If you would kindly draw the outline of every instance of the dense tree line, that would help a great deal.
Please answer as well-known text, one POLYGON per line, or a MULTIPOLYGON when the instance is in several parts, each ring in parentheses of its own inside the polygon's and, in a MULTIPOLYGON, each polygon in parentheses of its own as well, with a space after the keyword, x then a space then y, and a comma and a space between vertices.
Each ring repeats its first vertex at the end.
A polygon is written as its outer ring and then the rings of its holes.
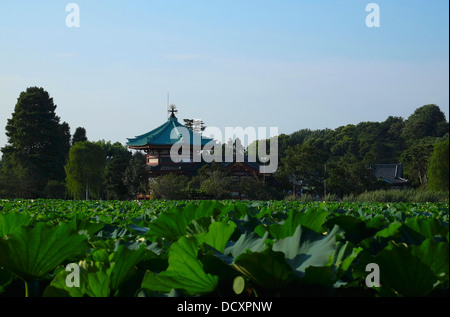
POLYGON ((386 184, 374 178, 373 169, 375 164, 402 163, 404 170, 404 177, 410 180, 412 188, 427 188, 429 180, 436 185, 430 186, 431 189, 448 191, 448 182, 437 180, 448 175, 448 150, 449 124, 444 114, 437 105, 430 104, 420 107, 405 120, 400 117, 389 117, 383 122, 362 122, 356 125, 350 124, 335 129, 313 130, 303 129, 288 135, 281 135, 278 140, 279 144, 280 165, 276 175, 280 183, 284 184, 285 189, 301 182, 300 187, 316 195, 331 193, 342 196, 383 188, 386 184))
POLYGON ((1 149, 2 155, 0 163, 0 198, 64 198, 83 199, 87 198, 120 199, 127 199, 135 196, 145 188, 145 176, 143 168, 145 157, 140 153, 133 154, 119 143, 113 143, 104 141, 92 142, 88 140, 85 127, 77 127, 72 137, 69 125, 65 122, 60 122, 53 99, 43 88, 31 87, 20 94, 11 117, 7 122, 6 129, 8 144, 1 149))
MULTIPOLYGON (((270 182, 256 178, 241 179, 239 183, 231 176, 229 171, 218 164, 207 165, 200 169, 195 177, 190 178, 170 174, 149 181, 145 168, 145 155, 139 152, 132 153, 123 145, 106 141, 90 141, 84 128, 78 127, 72 136, 69 125, 56 115, 56 106, 48 93, 43 88, 31 87, 20 95, 11 117, 7 122, 6 131, 8 142, 1 150, 2 156, 0 163, 0 198, 27 198, 112 199, 116 200, 133 199, 140 193, 152 193, 153 197, 168 199, 203 198, 225 199, 232 197, 232 193, 240 193, 251 199, 279 199, 290 193, 317 196, 335 195, 341 197, 383 188, 384 184, 373 177, 373 164, 390 163, 403 163, 405 177, 410 180, 412 188, 426 188, 436 191, 449 191, 449 124, 444 114, 437 105, 426 105, 418 108, 406 120, 400 117, 388 117, 384 122, 362 122, 356 125, 350 124, 334 129, 311 130, 303 129, 288 135, 283 134, 278 137, 279 157, 279 168, 270 182)), ((244 150, 238 141, 229 140, 225 146, 233 147, 234 156, 244 150)), ((246 150, 257 149, 258 141, 246 150)), ((204 123, 200 121, 198 131, 204 130, 204 123)), ((194 120, 185 122, 194 128, 194 120)))

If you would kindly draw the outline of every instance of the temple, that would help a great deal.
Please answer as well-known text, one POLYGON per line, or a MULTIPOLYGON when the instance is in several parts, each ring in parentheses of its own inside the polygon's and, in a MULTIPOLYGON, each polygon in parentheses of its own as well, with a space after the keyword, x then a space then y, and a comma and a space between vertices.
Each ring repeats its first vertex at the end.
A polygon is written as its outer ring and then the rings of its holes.
POLYGON ((389 188, 394 189, 403 189, 407 188, 410 184, 408 180, 403 177, 403 167, 401 163, 396 164, 375 164, 374 169, 374 174, 375 178, 379 179, 386 183, 389 188))
POLYGON ((150 176, 156 177, 163 174, 171 173, 184 174, 191 177, 205 162, 194 162, 193 156, 196 150, 201 149, 207 144, 215 140, 204 137, 194 132, 179 122, 175 115, 176 111, 174 104, 169 111, 171 115, 165 123, 147 133, 128 139, 127 145, 130 149, 143 151, 147 154, 146 159, 146 165, 150 176), (178 144, 180 148, 183 147, 187 148, 188 155, 182 155, 184 151, 180 151, 180 158, 179 162, 175 162, 171 157, 170 151, 175 144, 178 144))
MULTIPOLYGON (((183 174, 181 175, 192 176, 196 175, 198 170, 207 163, 201 159, 194 159, 195 154, 198 158, 199 151, 202 151, 204 146, 216 141, 210 138, 205 137, 195 132, 179 122, 176 116, 177 111, 174 105, 171 105, 169 111, 170 115, 167 122, 152 130, 144 134, 128 139, 127 145, 129 149, 145 151, 146 155, 146 168, 150 177, 156 177, 170 173, 183 174), (178 156, 181 159, 177 162, 171 158, 171 150, 174 146, 187 148, 186 151, 179 151, 178 156), (190 153, 185 155, 182 153, 190 153)), ((271 175, 265 175, 259 172, 259 164, 255 162, 249 162, 245 157, 244 162, 216 162, 228 169, 238 183, 244 178, 257 177, 264 178, 271 175)))

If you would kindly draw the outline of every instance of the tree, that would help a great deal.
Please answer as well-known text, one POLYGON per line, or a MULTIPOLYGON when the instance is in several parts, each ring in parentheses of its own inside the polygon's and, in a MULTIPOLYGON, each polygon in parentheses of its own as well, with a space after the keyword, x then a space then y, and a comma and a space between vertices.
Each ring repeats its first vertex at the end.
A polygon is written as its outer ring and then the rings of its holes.
POLYGON ((251 178, 245 178, 241 179, 239 186, 239 190, 241 194, 245 195, 245 199, 262 200, 283 199, 283 193, 278 191, 277 189, 265 183, 256 177, 251 178))
POLYGON ((428 139, 424 139, 419 142, 413 144, 406 150, 402 153, 401 158, 402 163, 403 161, 404 171, 406 175, 406 178, 410 179, 414 186, 418 186, 425 187, 428 181, 427 172, 428 165, 429 159, 433 151, 433 147, 434 139, 429 137, 428 139))
POLYGON ((431 156, 429 161, 428 174, 428 184, 427 188, 434 191, 447 191, 448 193, 449 187, 449 139, 447 138, 446 140, 439 142, 434 146, 434 150, 431 156))
POLYGON ((31 173, 29 168, 25 168, 20 164, 16 163, 13 155, 4 155, 2 161, 0 176, 0 196, 3 198, 7 197, 10 198, 33 198, 37 197, 38 193, 36 193, 34 188, 36 181, 33 177, 34 175, 31 173))
POLYGON ((387 163, 398 162, 400 158, 401 154, 405 149, 405 143, 401 135, 403 131, 405 125, 405 121, 400 117, 395 117, 389 116, 385 121, 381 123, 381 127, 383 131, 384 136, 383 145, 385 146, 383 160, 375 163, 387 163))
POLYGON ((148 175, 145 169, 146 160, 146 156, 139 152, 135 152, 123 174, 122 180, 124 184, 127 189, 128 196, 131 197, 136 198, 138 194, 143 193, 147 191, 148 179, 148 175))
POLYGON ((384 154, 385 147, 383 142, 384 138, 383 131, 380 123, 376 122, 363 122, 356 125, 356 136, 358 144, 358 152, 354 153, 360 158, 370 161, 374 163, 381 162, 384 154))
POLYGON ((237 189, 237 183, 230 174, 230 171, 213 161, 211 165, 205 165, 198 170, 198 175, 192 178, 189 187, 191 190, 191 195, 205 197, 211 199, 224 199, 231 198, 232 193, 237 189))
POLYGON ((153 192, 156 198, 160 198, 170 200, 179 200, 187 198, 186 188, 188 183, 188 178, 183 175, 177 175, 174 173, 169 173, 169 174, 157 177, 156 179, 150 179, 148 185, 151 192, 153 192))
POLYGON ((18 193, 24 198, 34 198, 43 197, 46 186, 52 180, 52 188, 56 182, 64 182, 65 175, 64 166, 70 146, 70 126, 66 123, 60 123, 60 119, 55 112, 57 107, 48 93, 43 88, 31 87, 20 94, 11 118, 7 120, 6 133, 9 142, 2 150, 4 163, 2 169, 2 174, 8 174, 10 179, 8 186, 8 195, 17 197, 18 193), (8 171, 4 171, 7 166, 8 171))
POLYGON ((355 154, 359 152, 358 146, 357 133, 356 126, 351 124, 345 126, 337 128, 330 136, 330 138, 325 142, 325 146, 329 149, 332 155, 337 156, 342 156, 348 153, 355 154))
POLYGON ((283 165, 279 170, 280 176, 288 177, 292 184, 294 193, 297 191, 297 187, 301 187, 316 194, 323 194, 323 184, 325 177, 325 164, 327 160, 327 154, 309 145, 297 145, 287 149, 285 157, 281 159, 283 165))
POLYGON ((243 161, 245 156, 245 148, 242 143, 242 142, 238 136, 237 138, 233 140, 230 137, 227 143, 222 144, 222 162, 230 162, 243 161))
POLYGON ((226 172, 222 170, 213 170, 208 173, 209 177, 201 183, 200 188, 200 192, 204 194, 210 198, 219 200, 231 198, 232 193, 236 187, 236 183, 232 177, 226 172))
POLYGON ((101 196, 109 200, 114 200, 125 199, 128 195, 128 191, 123 180, 123 176, 125 171, 128 166, 132 156, 131 152, 119 142, 113 144, 109 141, 107 142, 103 140, 95 143, 101 147, 106 156, 106 160, 104 180, 101 190, 101 196))
POLYGON ((405 141, 410 143, 422 139, 426 137, 441 137, 448 132, 448 124, 444 113, 440 109, 437 105, 433 104, 429 104, 416 109, 414 113, 410 116, 406 122, 402 132, 402 136, 405 141))
POLYGON ((374 176, 373 171, 369 167, 367 163, 358 159, 355 155, 348 154, 334 161, 328 162, 326 167, 327 173, 326 183, 327 193, 331 193, 336 194, 342 197, 351 194, 360 194, 368 190, 372 190, 376 189, 380 186, 374 176))
POLYGON ((123 151, 115 154, 108 162, 105 171, 105 179, 104 184, 106 192, 106 199, 111 200, 125 200, 128 196, 128 190, 126 185, 123 180, 124 178, 124 174, 129 164, 131 158, 131 154, 127 151, 123 151))
POLYGON ((193 130, 193 127, 194 119, 184 119, 183 118, 184 124, 186 127, 187 128, 191 130, 193 130))
POLYGON ((89 141, 86 135, 86 129, 82 127, 78 127, 75 131, 72 138, 72 145, 73 145, 77 142, 89 141))
POLYGON ((86 191, 90 197, 95 198, 100 198, 100 190, 103 183, 104 172, 106 161, 105 153, 100 145, 87 141, 82 142, 77 142, 70 150, 68 163, 65 167, 66 173, 66 184, 69 195, 74 199, 81 199, 86 196, 86 191))
POLYGON ((201 119, 183 119, 184 122, 186 127, 196 133, 200 134, 206 129, 206 125, 204 123, 201 119))

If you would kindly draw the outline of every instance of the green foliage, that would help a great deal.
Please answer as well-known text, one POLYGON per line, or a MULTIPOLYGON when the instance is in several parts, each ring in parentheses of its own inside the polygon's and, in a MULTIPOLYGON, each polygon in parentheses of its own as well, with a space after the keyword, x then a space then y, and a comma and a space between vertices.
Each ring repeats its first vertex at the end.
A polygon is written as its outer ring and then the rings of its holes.
MULTIPOLYGON (((326 193, 337 195, 341 197, 360 194, 366 191, 382 189, 388 185, 376 181, 370 168, 373 164, 403 163, 405 176, 411 183, 413 187, 425 187, 428 181, 427 172, 429 159, 433 150, 433 144, 448 132, 448 123, 443 112, 435 105, 427 105, 417 109, 407 120, 399 117, 389 117, 383 122, 362 122, 355 125, 349 124, 333 130, 320 130, 312 131, 304 128, 289 135, 279 135, 279 151, 280 165, 276 176, 281 188, 287 191, 297 191, 301 188, 305 191, 311 191, 311 187, 315 187, 313 193, 322 196, 325 192, 321 187, 326 183, 326 193), (304 172, 299 173, 289 181, 289 174, 295 176, 294 169, 302 170, 302 162, 294 162, 300 147, 312 147, 317 151, 323 151, 327 157, 325 174, 323 166, 319 164, 312 169, 318 177, 315 186, 308 185, 308 174, 304 172), (294 188, 293 182, 297 183, 294 188)), ((309 161, 306 148, 302 152, 304 165, 309 161)))
POLYGON ((191 203, 181 209, 182 208, 175 208, 167 212, 161 214, 150 226, 150 230, 148 234, 149 237, 158 237, 163 236, 168 239, 174 241, 181 237, 186 235, 186 231, 189 224, 194 221, 207 217, 208 218, 214 216, 217 209, 222 209, 223 205, 218 202, 202 201, 199 207, 197 204, 191 203))
POLYGON ((147 173, 145 169, 145 164, 146 160, 145 156, 139 152, 135 152, 132 157, 129 161, 127 166, 123 172, 122 177, 122 181, 127 190, 128 197, 135 198, 139 194, 147 192, 148 182, 148 177, 147 173))
POLYGON ((429 161, 428 176, 428 184, 427 189, 434 191, 449 191, 449 139, 447 138, 446 140, 435 144, 434 149, 429 161))
POLYGON ((7 296, 23 296, 23 287, 18 294, 16 284, 23 280, 29 296, 67 297, 208 296, 272 297, 277 296, 440 296, 448 292, 449 267, 449 204, 371 203, 256 201, 243 203, 231 201, 166 201, 124 202, 120 201, 4 200, 0 202, 0 294, 7 296), (366 287, 367 267, 370 262, 380 266, 380 287, 366 287), (70 273, 65 267, 69 264, 79 267, 79 286, 69 287, 66 283, 70 273))
POLYGON ((327 154, 309 145, 297 145, 297 146, 286 149, 286 156, 280 160, 283 165, 279 170, 278 174, 282 177, 288 178, 291 183, 295 186, 300 185, 307 188, 314 193, 319 193, 323 192, 323 181, 325 177, 325 163, 327 158, 327 154))
POLYGON ((448 267, 449 259, 448 244, 442 242, 436 243, 432 239, 428 239, 419 245, 413 245, 409 247, 402 244, 397 244, 391 241, 388 246, 377 254, 377 256, 372 260, 380 266, 380 271, 383 272, 383 282, 380 291, 381 294, 412 296, 428 296, 438 285, 442 285, 442 280, 449 276, 449 271, 448 267))
POLYGON ((21 93, 16 104, 11 118, 7 120, 6 133, 8 140, 8 144, 0 150, 3 152, 3 161, 0 172, 0 194, 5 197, 12 197, 35 198, 44 196, 43 191, 49 181, 64 182, 64 166, 70 146, 70 128, 66 122, 60 123, 60 118, 55 114, 56 106, 53 100, 43 88, 31 87, 21 93))
POLYGON ((68 287, 66 283, 67 272, 61 270, 55 277, 44 295, 50 297, 57 296, 84 297, 82 296, 97 297, 106 297, 114 295, 116 296, 120 294, 121 286, 125 284, 133 275, 135 271, 134 267, 144 258, 145 250, 142 246, 136 250, 131 250, 123 245, 119 245, 112 253, 104 249, 100 250, 96 250, 90 255, 91 261, 83 260, 78 263, 80 270, 80 279, 79 283, 80 287, 68 287))
POLYGON ((291 210, 288 217, 285 222, 281 225, 277 224, 273 224, 269 226, 269 231, 272 236, 277 239, 286 238, 284 237, 292 236, 300 225, 304 227, 308 228, 316 232, 320 233, 324 232, 323 224, 325 223, 325 220, 328 215, 328 211, 324 209, 311 208, 306 211, 301 213, 294 212, 294 210, 291 210))
POLYGON ((82 127, 77 127, 72 137, 72 147, 75 143, 80 142, 88 141, 88 139, 86 135, 86 129, 82 127))
POLYGON ((449 202, 449 195, 448 191, 444 191, 440 192, 420 189, 409 189, 407 190, 379 190, 368 192, 363 193, 358 196, 348 197, 343 198, 344 201, 372 202, 405 202, 403 203, 412 202, 424 203, 431 202, 429 203, 438 202, 449 202))
POLYGON ((142 287, 146 289, 156 291, 168 293, 173 289, 180 289, 184 291, 189 295, 212 293, 218 284, 218 277, 204 272, 203 265, 198 258, 198 244, 196 240, 182 237, 169 248, 169 267, 165 271, 158 274, 148 271, 147 272, 142 282, 142 287))
MULTIPOLYGON (((426 187, 437 194, 423 193, 416 195, 420 201, 434 201, 439 192, 448 191, 448 147, 437 145, 448 133, 448 123, 443 112, 435 105, 426 105, 419 108, 406 120, 400 117, 388 117, 384 122, 364 122, 342 126, 333 130, 329 129, 318 130, 302 129, 289 135, 283 134, 278 137, 279 167, 274 179, 233 179, 228 171, 217 164, 205 165, 193 179, 167 177, 147 185, 148 173, 145 168, 145 155, 136 152, 132 159, 130 152, 120 144, 104 141, 88 142, 85 129, 79 126, 71 139, 69 125, 55 115, 56 106, 46 91, 41 88, 31 87, 20 95, 13 114, 6 127, 8 144, 1 149, 3 155, 0 167, 0 196, 15 198, 84 198, 89 174, 95 172, 91 177, 90 197, 113 200, 134 198, 139 194, 148 193, 150 187, 156 198, 171 199, 228 199, 238 194, 243 198, 255 200, 286 199, 306 201, 338 199, 387 188, 387 183, 374 180, 372 164, 402 162, 405 174, 413 188, 426 187), (100 155, 95 149, 88 159, 80 153, 68 157, 71 143, 75 152, 81 150, 74 145, 92 143, 103 151, 103 162, 99 159, 100 155), (80 169, 83 164, 92 171, 87 172, 80 169), (427 185, 431 177, 431 185, 427 185)), ((229 150, 235 159, 246 152, 239 139, 230 141, 223 145, 223 156, 229 150)), ((258 140, 246 149, 247 154, 254 155, 258 148, 258 140)), ((185 120, 192 129, 196 129, 194 120, 185 120)), ((205 127, 199 122, 199 132, 205 127)), ((85 148, 86 153, 92 150, 85 148)))
POLYGON ((433 104, 429 104, 416 109, 414 113, 410 116, 406 122, 402 132, 402 138, 408 142, 415 142, 426 137, 441 137, 448 132, 448 124, 446 120, 445 114, 440 110, 438 106, 433 104))
POLYGON ((104 170, 106 162, 105 152, 100 145, 87 141, 82 142, 77 142, 71 149, 69 155, 69 159, 65 167, 66 173, 66 179, 67 189, 70 196, 75 199, 84 199, 86 190, 88 186, 89 197, 98 198, 100 197, 100 191, 104 176, 104 170))
POLYGON ((26 226, 30 223, 32 219, 28 216, 24 214, 13 212, 5 214, 0 214, 0 237, 4 237, 22 226, 26 226))
POLYGON ((270 290, 277 290, 281 289, 291 282, 294 278, 294 272, 286 261, 285 255, 281 252, 276 252, 270 249, 267 249, 262 252, 247 253, 242 254, 235 259, 233 266, 238 272, 242 274, 258 286, 270 290))
POLYGON ((256 178, 242 178, 239 185, 239 191, 246 199, 257 200, 283 199, 283 193, 279 191, 275 188, 260 180, 256 178))
POLYGON ((50 227, 45 223, 39 221, 34 228, 20 227, 8 234, 8 238, 0 240, 0 265, 11 271, 25 280, 33 280, 46 278, 46 274, 54 269, 65 260, 71 258, 76 255, 83 254, 88 248, 86 241, 88 237, 76 233, 71 225, 67 224, 61 224, 54 227, 50 227))
POLYGON ((433 144, 434 140, 429 138, 417 142, 413 144, 407 149, 402 153, 401 157, 404 167, 405 173, 415 186, 426 187, 428 181, 427 174, 428 163, 433 151, 433 144))
POLYGON ((161 176, 155 179, 150 179, 148 184, 150 192, 154 193, 156 198, 169 199, 167 200, 182 199, 187 199, 187 190, 188 178, 184 175, 178 175, 174 173, 169 173, 169 174, 161 176))
POLYGON ((337 227, 334 227, 332 231, 324 236, 316 233, 316 232, 306 229, 299 225, 293 234, 293 235, 278 240, 273 243, 273 251, 280 251, 285 254, 287 263, 291 266, 297 276, 301 278, 305 276, 305 269, 310 266, 315 266, 319 267, 324 266, 328 263, 330 256, 335 249, 336 245, 336 234, 341 230, 337 227))
POLYGON ((337 161, 331 162, 326 166, 327 170, 327 175, 326 184, 328 193, 333 193, 341 197, 352 193, 359 194, 366 190, 374 190, 379 186, 377 183, 372 170, 368 168, 368 166, 365 162, 358 161, 356 157, 349 155, 342 157, 337 161))
POLYGON ((218 166, 215 162, 210 166, 206 165, 201 168, 198 172, 198 176, 193 180, 194 184, 195 182, 199 183, 198 189, 198 193, 203 196, 210 199, 218 199, 218 200, 231 198, 232 192, 237 191, 237 185, 235 181, 231 176, 229 171, 225 168, 218 166))
POLYGON ((132 156, 130 152, 124 147, 121 144, 117 143, 110 147, 109 153, 107 155, 107 162, 106 164, 104 181, 103 185, 105 189, 106 193, 106 199, 111 200, 124 200, 129 197, 127 185, 124 181, 124 174, 126 170, 130 163, 132 156))
POLYGON ((55 199, 62 199, 66 197, 66 185, 64 181, 62 181, 50 180, 45 187, 43 193, 44 198, 55 199))
POLYGON ((226 199, 231 198, 232 191, 235 187, 235 183, 232 177, 221 171, 215 170, 217 171, 212 171, 208 179, 204 180, 201 184, 200 188, 200 192, 204 194, 208 197, 215 199, 226 199))

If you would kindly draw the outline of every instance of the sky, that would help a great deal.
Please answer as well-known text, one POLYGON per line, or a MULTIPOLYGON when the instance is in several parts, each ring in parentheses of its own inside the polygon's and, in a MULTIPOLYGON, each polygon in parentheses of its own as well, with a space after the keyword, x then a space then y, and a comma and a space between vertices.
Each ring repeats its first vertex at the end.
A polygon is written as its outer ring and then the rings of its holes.
POLYGON ((344 0, 121 0, 73 0, 0 0, 0 149, 7 143, 4 127, 11 116, 20 93, 33 85, 47 90, 57 106, 56 114, 70 125, 72 134, 77 127, 84 127, 90 141, 103 140, 125 144, 127 140, 156 128, 167 120, 167 95, 177 107, 179 120, 190 118, 202 119, 206 126, 216 127, 224 131, 226 127, 267 127, 276 127, 279 133, 289 134, 302 129, 335 129, 340 126, 368 121, 382 122, 390 116, 409 117, 417 108, 427 104, 437 104, 449 119, 449 0, 344 0), (366 18, 377 13, 365 10, 370 2, 378 5, 379 27, 367 27, 366 18), (65 9, 71 2, 79 7, 79 25, 71 28, 75 11, 65 9))

